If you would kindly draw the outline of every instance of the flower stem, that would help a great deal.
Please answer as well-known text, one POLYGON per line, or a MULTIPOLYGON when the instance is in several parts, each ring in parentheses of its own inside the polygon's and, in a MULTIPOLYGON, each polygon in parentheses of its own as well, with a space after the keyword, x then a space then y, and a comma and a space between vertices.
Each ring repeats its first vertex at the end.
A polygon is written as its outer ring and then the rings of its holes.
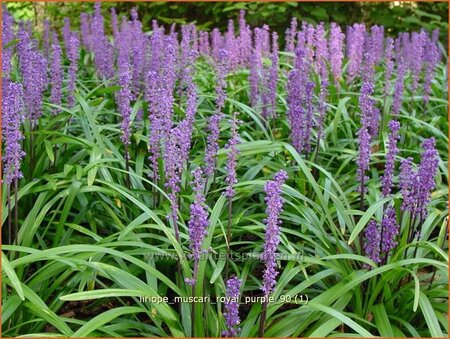
POLYGON ((262 306, 262 311, 260 319, 259 330, 258 336, 261 337, 263 337, 264 336, 265 326, 264 327, 265 323, 267 310, 267 301, 265 301, 262 306))

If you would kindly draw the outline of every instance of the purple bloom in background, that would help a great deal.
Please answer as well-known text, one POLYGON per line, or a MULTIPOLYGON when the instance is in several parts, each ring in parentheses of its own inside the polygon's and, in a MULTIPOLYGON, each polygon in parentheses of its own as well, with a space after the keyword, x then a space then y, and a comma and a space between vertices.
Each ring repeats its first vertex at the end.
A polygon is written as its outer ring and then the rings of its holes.
POLYGON ((21 147, 21 142, 24 138, 21 131, 21 125, 24 120, 23 109, 24 108, 22 100, 24 93, 21 84, 12 82, 8 80, 4 80, 2 85, 3 89, 2 108, 2 132, 4 147, 4 154, 2 154, 2 160, 4 168, 4 180, 9 186, 15 179, 19 179, 23 177, 20 167, 22 159, 25 155, 21 147))
POLYGON ((399 34, 398 39, 400 39, 400 45, 401 49, 400 52, 399 57, 403 58, 407 69, 410 64, 411 64, 412 51, 411 50, 412 47, 410 37, 410 33, 408 32, 403 32, 399 34))
POLYGON ((397 79, 395 84, 394 91, 392 109, 392 114, 395 118, 399 113, 401 108, 403 98, 404 82, 404 78, 406 70, 406 66, 405 61, 401 56, 397 56, 397 79))
POLYGON ((68 51, 68 58, 70 62, 68 73, 69 78, 68 85, 68 104, 70 108, 74 105, 75 101, 74 95, 76 78, 78 69, 79 49, 80 45, 79 40, 77 35, 74 31, 70 36, 68 51))
POLYGON ((223 331, 222 334, 225 337, 235 337, 239 334, 240 330, 239 326, 240 322, 239 313, 239 301, 241 281, 236 276, 227 280, 226 285, 226 299, 224 305, 225 309, 224 314, 223 312, 226 322, 226 326, 227 330, 223 331))
POLYGON ((291 26, 286 31, 286 35, 285 33, 286 39, 286 51, 292 53, 296 52, 295 51, 295 39, 297 35, 297 18, 293 17, 291 20, 291 26))
POLYGON ((220 133, 220 122, 223 116, 222 113, 218 112, 211 117, 209 121, 208 130, 209 130, 209 134, 207 138, 207 147, 204 160, 205 164, 204 172, 207 177, 213 176, 215 170, 217 153, 219 148, 218 141, 220 133))
POLYGON ((43 55, 35 51, 29 35, 24 29, 19 29, 18 36, 19 42, 17 46, 17 50, 19 59, 19 64, 22 77, 22 82, 24 85, 24 92, 25 104, 28 114, 33 123, 42 115, 42 107, 43 93, 47 87, 48 83, 47 72, 47 62, 43 55))
POLYGON ((51 47, 50 48, 51 43, 50 42, 51 36, 50 27, 50 23, 46 18, 43 23, 43 31, 42 38, 43 44, 42 44, 45 57, 48 58, 50 49, 51 47))
POLYGON ((262 257, 265 263, 265 269, 263 277, 263 283, 262 290, 267 297, 273 290, 276 283, 276 277, 278 273, 276 269, 276 252, 280 239, 280 223, 279 216, 283 207, 283 200, 281 196, 281 187, 288 177, 287 173, 283 170, 281 170, 275 174, 273 180, 267 181, 264 187, 264 190, 266 194, 265 201, 267 206, 266 211, 267 218, 264 220, 266 226, 264 250, 262 257))
POLYGON ((215 88, 217 96, 216 102, 217 108, 216 107, 217 112, 221 112, 224 107, 225 103, 226 95, 226 90, 227 84, 226 79, 228 71, 228 59, 229 53, 224 49, 219 49, 219 58, 218 63, 216 67, 216 86, 215 88))
POLYGON ((224 39, 220 32, 218 28, 214 28, 211 33, 211 48, 213 60, 217 62, 219 58, 219 49, 224 48, 224 39))
POLYGON ((158 100, 160 101, 161 113, 164 123, 163 135, 167 134, 173 124, 172 119, 173 114, 174 92, 176 80, 176 70, 175 72, 177 53, 177 39, 175 34, 165 37, 164 46, 164 59, 162 65, 160 80, 160 84, 162 92, 158 100))
POLYGON ((200 31, 199 34, 199 52, 200 54, 209 56, 211 52, 210 48, 209 37, 209 36, 208 32, 204 31, 200 31))
POLYGON ((135 97, 140 93, 141 87, 142 74, 144 66, 145 59, 146 41, 147 39, 142 30, 142 25, 138 18, 137 9, 133 8, 131 11, 132 20, 130 24, 131 34, 131 42, 130 46, 131 54, 131 58, 130 62, 132 69, 132 79, 133 91, 135 97))
POLYGON ((380 252, 380 245, 381 237, 380 230, 377 223, 373 220, 371 220, 366 228, 365 233, 365 237, 366 241, 364 245, 364 251, 367 257, 374 261, 376 263, 381 263, 380 252))
POLYGON ((384 36, 384 27, 375 25, 371 27, 371 34, 370 38, 371 42, 371 50, 374 56, 374 63, 375 65, 379 64, 382 59, 384 52, 384 45, 385 41, 384 36))
POLYGON ((399 139, 399 135, 400 123, 395 120, 391 120, 388 125, 390 131, 388 139, 388 151, 386 155, 385 171, 381 179, 382 185, 382 195, 385 197, 389 195, 391 191, 392 187, 392 182, 395 166, 395 157, 399 151, 397 147, 397 140, 399 139))
POLYGON ((263 68, 262 57, 263 40, 263 36, 262 29, 256 28, 255 31, 255 41, 254 46, 251 57, 250 64, 249 84, 250 88, 250 102, 252 107, 256 107, 259 103, 259 99, 260 95, 259 90, 263 68))
POLYGON ((227 163, 225 168, 227 172, 227 175, 225 181, 228 185, 225 191, 225 197, 231 198, 234 196, 235 192, 233 185, 237 183, 236 171, 237 161, 237 156, 240 152, 238 151, 236 147, 240 142, 239 138, 240 138, 239 134, 237 130, 237 125, 239 122, 237 119, 237 113, 235 112, 233 116, 233 120, 231 122, 231 137, 228 142, 225 148, 230 150, 227 154, 227 163))
POLYGON ((414 57, 411 57, 411 62, 410 66, 412 74, 412 82, 411 89, 413 96, 418 86, 420 74, 422 70, 423 61, 425 50, 425 45, 427 38, 427 34, 423 31, 419 33, 414 31, 411 38, 412 49, 414 50, 414 57))
POLYGON ((383 219, 381 223, 381 252, 384 253, 389 254, 389 252, 397 246, 396 238, 399 232, 399 226, 397 222, 395 209, 390 205, 386 210, 384 214, 383 219))
POLYGON ((327 41, 325 34, 324 24, 320 23, 316 28, 315 35, 315 44, 316 52, 315 56, 316 68, 321 80, 326 82, 328 79, 328 70, 327 63, 330 58, 328 50, 327 41))
POLYGON ((157 71, 149 71, 146 83, 147 87, 146 100, 149 105, 149 111, 150 129, 148 143, 148 150, 150 154, 149 158, 152 170, 152 175, 154 183, 156 184, 157 180, 160 179, 158 167, 158 160, 161 154, 160 145, 164 127, 163 123, 164 123, 159 106, 160 100, 159 101, 161 90, 159 84, 160 80, 157 71))
POLYGON ((375 72, 375 66, 378 64, 377 55, 380 52, 377 52, 378 45, 377 47, 377 31, 376 26, 372 26, 372 35, 367 32, 365 33, 363 58, 362 77, 365 82, 374 82, 375 72))
POLYGON ((107 37, 104 32, 104 19, 101 13, 101 3, 96 1, 95 6, 95 13, 92 19, 91 26, 91 36, 92 50, 94 53, 94 59, 97 71, 99 76, 109 79, 114 76, 113 63, 113 48, 109 42, 107 37))
POLYGON ((311 145, 310 143, 312 128, 314 124, 313 117, 314 112, 313 101, 313 97, 315 85, 314 82, 309 81, 306 86, 305 99, 306 114, 305 115, 306 120, 304 123, 304 130, 303 134, 304 138, 304 149, 307 154, 311 151, 311 145))
POLYGON ((187 162, 189 158, 189 154, 191 147, 191 143, 193 127, 197 106, 197 95, 196 88, 195 84, 192 79, 188 79, 187 99, 186 108, 186 114, 184 119, 180 122, 179 127, 181 131, 180 144, 180 154, 182 165, 187 162))
POLYGON ((347 46, 348 50, 347 54, 349 61, 347 69, 348 76, 347 79, 347 83, 351 82, 360 74, 364 48, 365 34, 366 32, 364 24, 354 24, 353 26, 348 28, 347 41, 347 46))
POLYGON ((150 38, 150 55, 147 66, 148 70, 147 72, 153 71, 154 72, 159 72, 163 56, 162 55, 164 50, 163 47, 163 41, 164 31, 157 26, 155 21, 152 23, 154 24, 152 36, 150 38))
POLYGON ((116 13, 116 9, 114 7, 110 9, 111 13, 111 26, 113 34, 115 47, 117 48, 117 45, 119 37, 119 27, 118 18, 116 13))
POLYGON ((179 235, 177 221, 178 223, 178 195, 180 191, 181 176, 182 170, 182 165, 180 157, 181 154, 180 149, 180 140, 182 133, 179 127, 175 127, 171 129, 165 144, 164 155, 164 171, 166 181, 164 186, 170 189, 168 194, 171 205, 171 211, 167 218, 172 220, 175 231, 175 237, 179 242, 179 235))
POLYGON ((357 132, 358 138, 358 156, 357 160, 358 170, 357 168, 358 181, 360 182, 360 186, 358 188, 358 192, 365 192, 368 190, 365 186, 366 181, 369 179, 366 175, 366 173, 369 168, 371 150, 370 147, 370 135, 366 127, 362 126, 357 132))
POLYGON ((193 172, 193 176, 194 178, 192 183, 195 194, 195 198, 190 207, 190 219, 188 224, 190 244, 189 246, 192 252, 192 256, 196 262, 198 262, 202 253, 202 246, 204 238, 207 234, 207 228, 209 224, 207 208, 205 204, 205 199, 203 195, 204 185, 203 172, 198 166, 193 172))
MULTIPOLYGON (((310 136, 306 134, 308 126, 312 126, 312 120, 308 120, 307 116, 312 118, 312 114, 308 110, 307 104, 313 98, 308 96, 307 88, 309 83, 310 64, 304 50, 300 46, 296 50, 296 56, 294 68, 288 75, 287 90, 288 95, 287 100, 288 106, 288 110, 287 114, 291 129, 290 136, 293 145, 298 153, 302 152, 305 148, 310 136)), ((311 89, 308 93, 312 95, 311 89)))
POLYGON ((434 77, 435 69, 441 58, 440 51, 438 45, 439 30, 434 30, 433 32, 432 39, 427 39, 426 47, 425 52, 424 58, 425 64, 425 79, 423 87, 423 93, 425 103, 428 103, 429 99, 429 96, 431 92, 431 84, 434 77))
POLYGON ((399 179, 399 184, 401 193, 403 199, 401 209, 404 211, 408 211, 412 212, 414 207, 414 195, 412 191, 412 186, 416 176, 414 170, 412 166, 414 160, 410 157, 406 158, 401 161, 399 179))
POLYGON ((89 14, 85 13, 81 13, 80 16, 80 26, 81 38, 83 45, 87 51, 91 51, 91 18, 89 14))
POLYGON ((435 147, 435 138, 424 139, 422 145, 423 151, 421 155, 421 160, 418 169, 418 179, 416 191, 416 213, 423 221, 427 214, 427 206, 430 201, 431 192, 435 187, 435 178, 439 163, 438 153, 435 147))
POLYGON ((245 11, 241 9, 239 19, 239 42, 240 62, 242 66, 248 66, 252 52, 252 31, 250 27, 246 22, 245 17, 245 11))
POLYGON ((234 23, 233 20, 229 20, 228 23, 228 29, 225 35, 225 49, 227 50, 228 56, 228 62, 230 69, 235 69, 239 63, 240 55, 238 43, 238 41, 235 37, 234 27, 234 23))
POLYGON ((305 35, 305 45, 306 57, 309 63, 312 65, 314 61, 314 48, 316 44, 315 41, 316 35, 314 26, 311 24, 307 24, 304 22, 302 26, 302 30, 304 31, 305 35))
POLYGON ((385 80, 384 94, 386 98, 390 93, 391 79, 392 74, 394 65, 394 59, 393 61, 394 55, 393 56, 394 48, 394 41, 392 38, 388 37, 386 40, 385 61, 385 80))
POLYGON ((375 105, 375 100, 371 96, 374 92, 374 84, 370 82, 363 82, 361 89, 361 94, 359 98, 359 105, 361 112, 361 124, 363 128, 367 128, 372 140, 377 136, 380 116, 378 108, 375 105))
POLYGON ((402 162, 400 176, 400 186, 403 199, 402 205, 401 207, 403 211, 409 211, 414 217, 423 221, 428 213, 427 206, 430 201, 431 193, 435 186, 435 176, 437 172, 439 162, 438 153, 435 147, 435 138, 424 139, 422 145, 423 151, 421 155, 421 160, 416 172, 412 167, 412 159, 408 158, 402 162))
POLYGON ((118 85, 121 87, 117 94, 118 110, 122 117, 121 128, 122 133, 121 138, 122 142, 126 145, 130 145, 131 129, 131 111, 132 113, 131 104, 132 96, 131 92, 132 72, 131 66, 129 60, 129 47, 126 34, 126 30, 119 34, 118 39, 118 43, 119 47, 117 65, 118 63, 118 76, 119 74, 118 85))
POLYGON ((341 79, 342 73, 342 64, 344 55, 343 52, 343 47, 345 36, 342 32, 340 26, 335 23, 331 23, 330 33, 328 46, 329 50, 329 54, 331 69, 334 79, 336 86, 338 86, 341 79))
POLYGON ((271 67, 265 71, 266 75, 265 80, 265 84, 262 98, 263 100, 263 105, 262 116, 266 119, 270 117, 272 118, 276 118, 276 93, 278 77, 278 69, 279 65, 278 52, 278 36, 276 32, 273 32, 272 39, 271 67))
POLYGON ((13 30, 14 23, 14 19, 6 9, 4 6, 2 14, 2 78, 9 78, 11 70, 13 50, 12 45, 5 49, 5 46, 9 44, 14 38, 14 28, 13 30))
POLYGON ((323 122, 324 122, 327 110, 327 106, 326 104, 328 93, 328 85, 329 85, 327 81, 321 81, 320 91, 319 96, 319 106, 318 108, 319 112, 319 116, 316 124, 317 128, 317 139, 318 147, 320 146, 319 145, 323 130, 323 122))
POLYGON ((70 41, 72 33, 71 30, 71 26, 70 19, 67 17, 65 17, 64 20, 64 24, 62 32, 62 36, 63 38, 66 55, 68 55, 70 47, 70 41))
MULTIPOLYGON (((62 50, 58 38, 57 33, 54 33, 53 38, 53 42, 51 48, 51 93, 50 100, 53 104, 57 105, 61 105, 62 99, 62 86, 63 80, 62 57, 62 50)), ((59 109, 54 109, 53 112, 54 114, 58 113, 59 109)))

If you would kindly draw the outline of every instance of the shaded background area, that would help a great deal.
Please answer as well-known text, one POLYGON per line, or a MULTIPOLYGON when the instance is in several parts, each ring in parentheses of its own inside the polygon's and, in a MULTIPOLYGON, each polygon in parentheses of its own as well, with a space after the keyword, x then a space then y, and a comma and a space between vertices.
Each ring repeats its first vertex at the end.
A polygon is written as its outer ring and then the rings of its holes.
MULTIPOLYGON (((267 25, 282 34, 290 24, 291 17, 295 16, 299 19, 312 23, 333 21, 343 26, 357 22, 363 22, 369 25, 377 24, 385 26, 389 34, 396 34, 401 31, 416 31, 424 28, 429 31, 437 28, 441 29, 441 41, 447 45, 448 23, 448 2, 364 2, 342 3, 332 2, 328 3, 292 2, 277 3, 265 2, 156 2, 149 3, 122 2, 104 2, 101 7, 106 11, 113 7, 117 9, 119 15, 128 14, 131 8, 136 6, 141 20, 144 26, 150 28, 152 19, 157 19, 160 23, 171 24, 195 23, 199 28, 208 30, 217 27, 224 31, 230 18, 237 18, 241 9, 247 12, 247 22, 254 26, 267 25)), ((79 16, 81 12, 93 13, 93 2, 67 2, 61 3, 24 2, 20 3, 8 3, 7 7, 17 19, 33 19, 39 28, 46 17, 58 28, 63 26, 63 17, 68 16, 76 27, 79 23, 79 16)))

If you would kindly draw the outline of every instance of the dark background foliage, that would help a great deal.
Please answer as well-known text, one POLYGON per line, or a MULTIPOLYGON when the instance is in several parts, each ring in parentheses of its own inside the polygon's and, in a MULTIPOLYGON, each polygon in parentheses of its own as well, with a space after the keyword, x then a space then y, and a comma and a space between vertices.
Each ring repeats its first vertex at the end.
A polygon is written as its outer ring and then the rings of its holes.
MULTIPOLYGON (((225 31, 229 18, 237 18, 241 9, 247 10, 247 21, 253 26, 268 25, 282 34, 290 24, 291 17, 295 16, 301 21, 316 23, 321 21, 328 22, 334 21, 343 26, 356 22, 364 22, 368 25, 376 24, 388 27, 389 34, 396 34, 401 31, 412 31, 424 28, 429 31, 439 27, 441 31, 441 40, 446 45, 448 30, 448 2, 440 2, 326 2, 322 3, 302 2, 194 2, 146 2, 106 2, 102 5, 104 10, 115 7, 120 15, 128 13, 133 6, 137 6, 140 18, 145 27, 151 28, 151 21, 156 18, 160 23, 171 24, 195 23, 200 29, 209 29, 217 27, 225 31)), ((34 19, 39 26, 44 18, 48 18, 53 24, 63 26, 62 18, 67 15, 76 28, 79 22, 79 13, 84 12, 93 12, 93 3, 79 2, 52 3, 25 2, 21 3, 8 3, 7 7, 11 9, 17 19, 34 19)))

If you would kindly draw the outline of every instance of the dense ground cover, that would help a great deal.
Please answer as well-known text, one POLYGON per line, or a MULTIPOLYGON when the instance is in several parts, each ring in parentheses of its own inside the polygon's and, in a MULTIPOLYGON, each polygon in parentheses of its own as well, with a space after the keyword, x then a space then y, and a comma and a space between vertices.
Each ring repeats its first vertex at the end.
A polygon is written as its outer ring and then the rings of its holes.
POLYGON ((191 25, 179 27, 143 26, 134 10, 129 17, 118 18, 115 12, 102 14, 98 3, 89 14, 81 14, 81 27, 72 27, 68 18, 62 32, 55 32, 49 22, 40 33, 28 22, 15 23, 7 11, 3 13, 2 98, 3 181, 2 186, 2 328, 4 336, 47 335, 82 337, 228 336, 313 337, 338 336, 442 337, 448 333, 448 274, 447 211, 448 190, 447 55, 438 39, 439 32, 412 32, 390 37, 384 27, 355 24, 344 28, 332 23, 315 26, 293 22, 289 30, 280 38, 267 27, 250 28, 243 15, 225 31, 204 32, 191 25), (104 15, 111 15, 113 35, 105 35, 104 15), (176 297, 195 297, 198 302, 180 301, 176 297), (283 38, 286 48, 279 52, 278 43, 283 38))

